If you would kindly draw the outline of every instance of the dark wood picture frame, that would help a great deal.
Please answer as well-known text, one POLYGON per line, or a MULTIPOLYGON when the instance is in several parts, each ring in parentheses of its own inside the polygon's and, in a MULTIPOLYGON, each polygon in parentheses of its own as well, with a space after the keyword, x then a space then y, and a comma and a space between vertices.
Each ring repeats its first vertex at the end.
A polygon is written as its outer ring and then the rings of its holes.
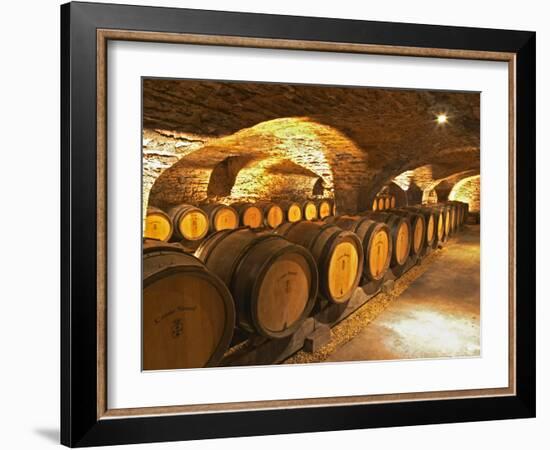
POLYGON ((531 32, 255 14, 85 3, 69 3, 61 7, 61 377, 61 443, 70 446, 83 446, 181 440, 456 422, 535 417, 535 42, 535 33, 531 32), (110 39, 328 51, 507 61, 510 69, 510 230, 509 234, 510 268, 510 386, 500 390, 445 392, 347 398, 230 404, 198 408, 180 406, 134 410, 108 410, 106 403, 106 360, 105 301, 106 247, 105 210, 106 132, 105 100, 106 42, 110 39))

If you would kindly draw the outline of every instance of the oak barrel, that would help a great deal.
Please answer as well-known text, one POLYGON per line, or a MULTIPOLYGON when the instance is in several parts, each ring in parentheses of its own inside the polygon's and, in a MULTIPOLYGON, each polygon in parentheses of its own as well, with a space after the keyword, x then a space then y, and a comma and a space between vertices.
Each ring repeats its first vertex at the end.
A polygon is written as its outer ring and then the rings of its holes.
POLYGON ((365 282, 372 281, 377 281, 383 278, 389 267, 391 262, 392 250, 392 242, 389 227, 384 223, 374 221, 366 217, 358 216, 341 216, 337 217, 329 217, 331 223, 345 230, 351 231, 358 235, 362 243, 364 255, 363 278, 365 282))
POLYGON ((291 222, 296 222, 302 220, 302 209, 300 204, 296 202, 290 201, 281 201, 277 203, 283 211, 286 221, 291 222))
POLYGON ((424 216, 425 224, 425 245, 428 247, 432 247, 436 243, 442 238, 443 224, 439 222, 440 213, 432 208, 420 206, 413 206, 411 207, 404 207, 401 209, 409 211, 413 211, 424 216))
POLYGON ((278 205, 274 203, 270 202, 259 202, 255 204, 259 208, 263 211, 264 219, 264 226, 273 229, 275 228, 285 221, 285 217, 283 209, 278 205))
POLYGON ((174 231, 172 221, 168 215, 161 209, 154 207, 148 207, 146 215, 144 233, 145 238, 168 242, 170 239, 174 231))
POLYGON ((236 210, 239 216, 240 224, 251 228, 259 228, 263 226, 263 212, 260 208, 253 204, 244 202, 246 203, 235 203, 230 206, 236 210))
POLYGON ((458 230, 462 227, 464 216, 464 211, 463 204, 462 202, 454 201, 448 201, 448 203, 454 205, 456 209, 456 226, 458 230))
POLYGON ((325 299, 334 303, 345 303, 350 299, 360 280, 363 267, 363 250, 358 236, 351 232, 343 230, 334 225, 316 221, 303 221, 292 223, 285 223, 274 231, 292 242, 308 249, 316 261, 319 273, 319 293, 325 299))
POLYGON ((318 218, 322 220, 327 217, 331 216, 333 213, 332 203, 329 199, 324 199, 317 202, 318 218))
POLYGON ((184 251, 178 244, 168 244, 152 245, 145 244, 143 258, 143 323, 143 370, 164 370, 215 366, 220 360, 231 342, 235 323, 235 308, 231 294, 223 282, 207 268, 198 258, 184 251))
POLYGON ((451 233, 451 229, 450 226, 451 222, 450 211, 449 207, 443 204, 436 204, 431 207, 434 209, 440 211, 443 216, 443 229, 444 239, 449 237, 451 233))
POLYGON ((169 215, 174 225, 174 237, 180 240, 191 241, 197 241, 205 237, 209 229, 209 219, 207 214, 202 210, 194 206, 186 204, 182 204, 172 208, 168 212, 169 215))
POLYGON ((463 227, 462 226, 465 222, 467 216, 468 210, 468 204, 464 202, 458 201, 449 201, 448 203, 456 206, 458 213, 458 217, 457 222, 459 227, 463 227))
POLYGON ((457 230, 458 228, 456 218, 457 220, 457 215, 456 206, 451 203, 450 203, 446 205, 449 209, 451 216, 451 234, 454 234, 457 230))
MULTIPOLYGON (((419 255, 425 245, 427 228, 426 221, 423 215, 418 212, 400 209, 392 211, 393 214, 407 218, 411 225, 411 244, 410 255, 419 255)), ((433 239, 433 222, 432 224, 431 236, 433 239)))
POLYGON ((234 229, 239 227, 239 216, 236 210, 230 206, 222 204, 207 204, 205 205, 201 205, 201 209, 207 213, 210 221, 210 231, 213 232, 229 229, 234 229))
POLYGON ((306 201, 303 205, 303 216, 304 220, 313 221, 311 220, 316 220, 318 217, 318 212, 317 205, 312 201, 306 201))
POLYGON ((405 265, 410 255, 411 243, 411 225, 409 220, 405 217, 403 217, 389 213, 377 212, 364 212, 360 215, 368 217, 374 220, 386 223, 390 229, 392 240, 392 261, 390 265, 391 268, 400 268, 405 265))
POLYGON ((244 228, 233 230, 226 230, 211 235, 200 245, 195 254, 213 272, 225 282, 232 294, 236 305, 238 326, 247 331, 271 338, 283 338, 293 333, 308 316, 315 302, 318 286, 318 272, 313 257, 305 248, 298 246, 275 234, 244 228))

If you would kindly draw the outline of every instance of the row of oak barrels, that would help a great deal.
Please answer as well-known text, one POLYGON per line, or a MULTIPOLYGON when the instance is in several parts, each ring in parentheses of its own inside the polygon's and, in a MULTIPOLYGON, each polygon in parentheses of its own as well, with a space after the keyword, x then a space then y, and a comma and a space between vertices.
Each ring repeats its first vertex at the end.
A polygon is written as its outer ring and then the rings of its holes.
POLYGON ((143 267, 143 369, 152 370, 216 366, 230 345, 235 326, 249 333, 275 339, 287 337, 294 333, 311 313, 319 298, 332 303, 345 304, 359 285, 382 282, 387 271, 393 269, 398 271, 409 259, 436 245, 460 229, 466 218, 467 205, 457 202, 437 205, 415 206, 383 212, 366 212, 353 216, 330 216, 321 221, 285 222, 274 230, 243 227, 218 231, 205 238, 194 253, 187 252, 180 244, 145 240, 143 267))
POLYGON ((230 229, 235 229, 241 226, 253 228, 263 228, 274 229, 286 221, 292 223, 304 220, 320 220, 335 214, 334 202, 330 198, 317 201, 307 201, 303 203, 288 201, 277 202, 235 203, 231 205, 217 204, 212 204, 197 206, 182 204, 165 211, 159 208, 153 207, 148 208, 145 222, 144 237, 162 241, 185 241, 189 243, 200 241, 210 233, 230 229))
POLYGON ((396 200, 395 196, 391 195, 381 195, 376 197, 373 201, 372 206, 372 211, 380 211, 392 209, 396 208, 396 200))

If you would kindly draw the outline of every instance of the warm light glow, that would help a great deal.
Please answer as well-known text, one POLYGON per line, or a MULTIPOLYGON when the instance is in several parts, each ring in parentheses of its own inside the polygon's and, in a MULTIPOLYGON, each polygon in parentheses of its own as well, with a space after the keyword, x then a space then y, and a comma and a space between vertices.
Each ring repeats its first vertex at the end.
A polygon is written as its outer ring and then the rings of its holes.
POLYGON ((449 194, 448 199, 454 201, 461 201, 469 204, 469 212, 480 212, 480 175, 473 176, 465 178, 456 183, 449 194))
POLYGON ((448 118, 446 114, 439 114, 436 119, 438 124, 444 124, 448 122, 448 118))

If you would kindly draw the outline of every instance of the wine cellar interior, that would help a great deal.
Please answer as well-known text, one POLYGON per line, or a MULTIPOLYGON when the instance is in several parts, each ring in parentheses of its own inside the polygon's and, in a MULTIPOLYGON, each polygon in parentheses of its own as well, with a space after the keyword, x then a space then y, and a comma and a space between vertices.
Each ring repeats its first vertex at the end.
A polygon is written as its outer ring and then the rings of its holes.
POLYGON ((480 182, 479 93, 261 83, 157 79, 143 79, 143 370, 159 370, 203 367, 467 356, 480 356, 479 258, 480 182))

